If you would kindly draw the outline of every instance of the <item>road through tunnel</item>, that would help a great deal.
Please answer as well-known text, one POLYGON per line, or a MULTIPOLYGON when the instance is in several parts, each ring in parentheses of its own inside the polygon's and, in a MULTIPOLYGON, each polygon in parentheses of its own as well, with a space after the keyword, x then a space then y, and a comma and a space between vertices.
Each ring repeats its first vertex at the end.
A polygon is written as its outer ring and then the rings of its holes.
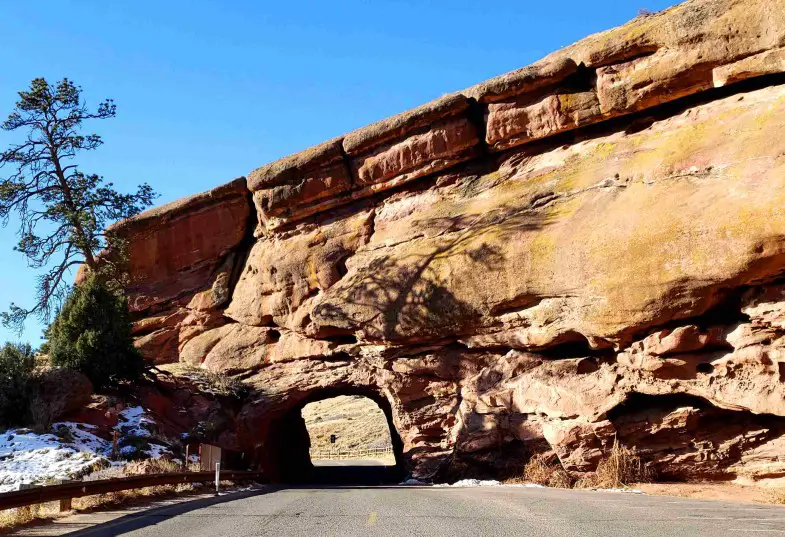
POLYGON ((392 406, 384 396, 372 389, 356 388, 331 388, 317 391, 293 405, 271 422, 265 442, 265 465, 274 481, 293 484, 356 484, 371 485, 398 482, 406 475, 403 453, 403 445, 394 423, 392 406))

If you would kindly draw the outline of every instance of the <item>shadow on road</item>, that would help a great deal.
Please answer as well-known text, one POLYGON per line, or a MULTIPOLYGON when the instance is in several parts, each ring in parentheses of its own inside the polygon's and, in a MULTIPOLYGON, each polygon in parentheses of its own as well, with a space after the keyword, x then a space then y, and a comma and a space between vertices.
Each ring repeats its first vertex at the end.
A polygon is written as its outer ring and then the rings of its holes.
MULTIPOLYGON (((373 488, 390 488, 396 486, 403 477, 399 467, 392 465, 385 465, 379 461, 345 460, 343 461, 318 461, 308 472, 306 478, 297 482, 269 485, 251 490, 224 494, 219 496, 187 500, 180 503, 136 511, 107 522, 92 524, 88 521, 81 520, 71 523, 62 521, 57 523, 55 533, 50 532, 55 526, 49 522, 34 524, 21 529, 19 535, 34 537, 54 535, 67 535, 71 537, 104 537, 128 534, 144 528, 157 525, 165 521, 191 512, 221 504, 251 497, 264 495, 288 489, 336 489, 373 488)), ((94 511, 97 517, 109 511, 94 511)))
POLYGON ((314 484, 319 485, 359 485, 370 486, 400 483, 404 476, 404 472, 398 467, 393 465, 369 464, 365 461, 330 461, 330 464, 324 464, 320 460, 309 472, 307 477, 295 484, 300 485, 314 484))
MULTIPOLYGON (((93 526, 66 534, 70 537, 105 537, 120 535, 132 532, 193 511, 220 504, 250 497, 277 492, 286 487, 274 486, 266 486, 262 488, 241 492, 233 493, 207 498, 197 499, 176 504, 150 509, 143 509, 137 512, 124 516, 112 521, 93 526)), ((62 527, 63 523, 57 524, 62 527)))
MULTIPOLYGON (((197 499, 176 504, 141 510, 124 516, 112 521, 81 529, 82 523, 74 524, 73 531, 66 534, 70 537, 97 537, 123 535, 193 511, 254 496, 263 495, 287 489, 319 489, 369 487, 388 488, 383 485, 395 486, 402 478, 400 469, 395 466, 388 466, 380 464, 369 464, 369 461, 330 461, 328 465, 315 465, 309 473, 308 478, 296 483, 275 485, 267 485, 262 488, 208 498, 197 499)), ((69 530, 61 521, 59 529, 64 532, 69 530)), ((30 528, 34 531, 28 535, 43 535, 30 528)))
MULTIPOLYGON (((194 511, 237 500, 274 493, 284 490, 293 489, 353 489, 369 487, 376 489, 399 488, 388 482, 387 486, 382 486, 362 484, 337 483, 321 484, 312 483, 295 485, 268 485, 254 490, 227 494, 210 498, 197 499, 176 504, 149 509, 143 509, 137 512, 123 516, 114 520, 69 532, 66 524, 60 523, 58 535, 67 533, 68 537, 111 537, 128 534, 148 527, 157 525, 165 521, 194 511)), ((34 531, 28 535, 51 535, 48 533, 38 533, 35 529, 51 528, 51 523, 41 525, 37 528, 27 528, 34 531)), ((84 526, 83 522, 73 526, 84 526)), ((345 470, 347 467, 333 469, 345 470)), ((369 475, 365 474, 364 479, 368 479, 369 475)), ((374 467, 363 467, 366 470, 374 467)), ((420 487, 408 487, 414 489, 420 487)))

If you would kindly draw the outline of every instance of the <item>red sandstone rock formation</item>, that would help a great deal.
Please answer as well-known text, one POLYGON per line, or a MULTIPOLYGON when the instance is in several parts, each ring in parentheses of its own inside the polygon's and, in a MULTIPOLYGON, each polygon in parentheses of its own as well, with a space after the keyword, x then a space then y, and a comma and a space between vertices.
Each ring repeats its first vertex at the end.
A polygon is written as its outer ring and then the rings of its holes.
POLYGON ((785 135, 785 0, 694 0, 588 38, 529 66, 259 168, 240 181, 142 215, 118 227, 130 241, 132 285, 129 289, 139 347, 155 362, 181 361, 240 378, 254 391, 225 432, 226 443, 253 453, 268 470, 292 461, 302 439, 291 413, 310 400, 339 393, 365 393, 383 404, 400 437, 405 463, 416 477, 434 477, 456 468, 489 472, 497 465, 522 464, 532 450, 552 450, 569 472, 590 472, 615 439, 636 448, 665 475, 782 479, 785 475, 785 135))
POLYGON ((231 272, 237 263, 238 248, 246 235, 250 212, 246 182, 243 178, 200 194, 149 210, 133 218, 114 225, 111 230, 126 240, 130 282, 128 290, 130 308, 137 318, 133 328, 137 345, 145 356, 156 363, 177 362, 179 350, 185 342, 207 329, 222 325, 225 321, 218 310, 226 305, 230 299, 231 272))

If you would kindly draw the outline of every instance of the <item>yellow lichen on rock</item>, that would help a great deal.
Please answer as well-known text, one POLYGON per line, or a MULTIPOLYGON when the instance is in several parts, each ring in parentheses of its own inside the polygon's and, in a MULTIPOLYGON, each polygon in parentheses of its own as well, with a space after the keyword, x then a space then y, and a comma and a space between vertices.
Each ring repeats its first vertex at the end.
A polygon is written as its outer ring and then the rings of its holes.
MULTIPOLYGON (((432 285, 448 286, 455 299, 470 311, 487 311, 532 293, 547 297, 576 294, 589 302, 570 328, 586 336, 623 341, 631 325, 638 330, 661 319, 701 314, 721 297, 711 289, 757 276, 749 267, 779 253, 773 249, 755 254, 758 242, 781 239, 785 224, 781 193, 785 191, 785 147, 778 134, 785 121, 785 109, 766 106, 782 98, 783 88, 769 88, 746 95, 744 100, 734 97, 699 107, 629 135, 615 134, 562 149, 532 157, 505 181, 468 200, 445 196, 440 203, 423 206, 393 224, 402 233, 396 240, 387 230, 387 239, 397 246, 358 252, 358 279, 347 279, 328 290, 322 303, 353 312, 357 306, 341 297, 356 287, 367 267, 389 268, 392 272, 430 280, 432 285), (408 241, 409 233, 445 220, 451 221, 445 236, 408 241), (746 138, 750 144, 740 144, 726 135, 728 130, 746 138), (542 206, 534 206, 545 192, 552 198, 542 206), (483 263, 472 259, 476 252, 483 252, 483 263), (760 123, 761 109, 770 117, 760 123)), ((364 303, 362 316, 351 317, 359 328, 385 319, 386 304, 364 303)), ((420 327, 412 317, 405 327, 378 327, 376 333, 408 338, 421 329, 433 330, 428 317, 420 327)), ((461 330, 459 324, 439 330, 461 330)), ((330 323, 316 314, 317 322, 330 323)))

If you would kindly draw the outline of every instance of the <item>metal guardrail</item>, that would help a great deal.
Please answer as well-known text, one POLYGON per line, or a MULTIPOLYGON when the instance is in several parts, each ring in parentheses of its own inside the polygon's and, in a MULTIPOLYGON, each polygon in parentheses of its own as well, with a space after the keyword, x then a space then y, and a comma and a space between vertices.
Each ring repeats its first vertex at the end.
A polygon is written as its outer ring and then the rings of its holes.
MULTIPOLYGON (((154 486, 209 482, 213 481, 216 477, 216 472, 179 472, 162 474, 133 476, 122 478, 75 482, 57 485, 35 487, 18 491, 0 493, 0 510, 4 510, 38 504, 87 496, 154 486)), ((262 473, 258 472, 236 471, 220 471, 220 480, 231 481, 262 479, 262 473)))
POLYGON ((371 458, 393 453, 392 445, 381 448, 363 448, 351 450, 329 449, 314 449, 310 451, 310 456, 312 460, 345 460, 371 458))

